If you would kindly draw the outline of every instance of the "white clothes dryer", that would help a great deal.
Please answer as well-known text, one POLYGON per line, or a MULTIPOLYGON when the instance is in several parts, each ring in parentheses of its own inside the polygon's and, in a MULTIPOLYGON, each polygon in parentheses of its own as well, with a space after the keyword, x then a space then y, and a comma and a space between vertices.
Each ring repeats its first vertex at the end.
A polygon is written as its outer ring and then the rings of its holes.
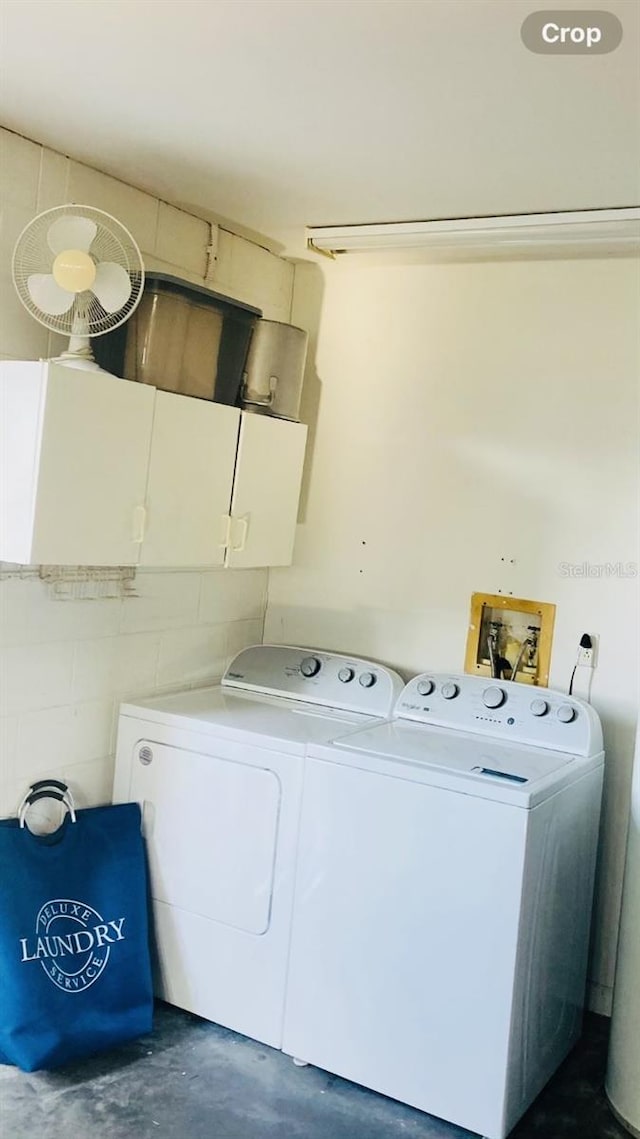
POLYGON ((599 720, 591 706, 552 691, 476 677, 422 675, 410 681, 398 701, 395 720, 307 749, 283 1046, 292 1055, 492 1139, 504 1139, 579 1036, 584 995, 604 758, 599 720))
POLYGON ((281 1047, 285 985, 304 756, 309 742, 319 743, 389 715, 404 682, 390 669, 352 657, 291 647, 260 645, 243 650, 232 662, 220 684, 121 706, 113 800, 141 802, 149 862, 157 955, 156 993, 167 1001, 272 1046, 281 1047))

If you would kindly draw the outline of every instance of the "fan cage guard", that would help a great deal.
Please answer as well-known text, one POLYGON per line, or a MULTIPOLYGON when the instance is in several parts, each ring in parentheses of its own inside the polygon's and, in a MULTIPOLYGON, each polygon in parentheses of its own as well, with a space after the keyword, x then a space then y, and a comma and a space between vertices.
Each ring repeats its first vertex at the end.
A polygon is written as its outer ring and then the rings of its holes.
POLYGON ((124 225, 107 213, 90 206, 71 204, 44 211, 29 222, 17 239, 12 262, 13 277, 18 296, 27 310, 42 324, 51 330, 68 336, 76 334, 96 337, 107 333, 123 324, 131 315, 141 300, 144 284, 144 265, 139 247, 124 225), (114 313, 107 313, 91 290, 79 292, 67 313, 55 315, 45 313, 35 305, 28 290, 27 281, 32 274, 51 272, 55 255, 48 245, 47 235, 52 222, 63 216, 76 216, 90 219, 97 225, 97 232, 88 251, 95 263, 111 261, 123 267, 129 275, 132 293, 123 306, 114 313))

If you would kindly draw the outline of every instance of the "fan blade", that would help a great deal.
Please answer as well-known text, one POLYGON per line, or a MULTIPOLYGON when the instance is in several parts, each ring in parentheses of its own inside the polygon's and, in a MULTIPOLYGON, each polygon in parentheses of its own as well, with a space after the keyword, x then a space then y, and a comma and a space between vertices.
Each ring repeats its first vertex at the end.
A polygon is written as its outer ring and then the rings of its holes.
POLYGON ((92 290, 107 313, 114 313, 125 305, 131 294, 132 288, 129 275, 123 267, 113 262, 104 262, 98 264, 96 268, 96 276, 92 286, 92 290))
POLYGON ((79 216, 67 215, 61 217, 50 226, 47 235, 47 242, 50 248, 56 255, 67 250, 76 249, 87 253, 97 233, 97 225, 89 219, 79 216))
POLYGON ((52 274, 31 274, 27 280, 27 287, 32 300, 36 306, 49 315, 62 315, 70 309, 75 299, 75 294, 60 287, 55 280, 52 274))

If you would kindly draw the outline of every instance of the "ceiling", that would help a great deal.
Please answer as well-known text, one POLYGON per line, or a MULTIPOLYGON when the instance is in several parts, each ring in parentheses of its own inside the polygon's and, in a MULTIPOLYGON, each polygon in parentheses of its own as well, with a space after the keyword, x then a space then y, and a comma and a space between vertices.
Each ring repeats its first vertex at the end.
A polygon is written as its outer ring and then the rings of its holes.
POLYGON ((638 136, 640 96, 639 7, 635 0, 561 0, 562 10, 605 7, 619 16, 625 30, 621 46, 609 55, 552 57, 530 53, 519 39, 522 20, 539 5, 532 0, 248 0, 3 0, 0 15, 0 102, 3 124, 198 213, 230 219, 276 239, 314 225, 439 218, 633 205, 638 203, 638 136))

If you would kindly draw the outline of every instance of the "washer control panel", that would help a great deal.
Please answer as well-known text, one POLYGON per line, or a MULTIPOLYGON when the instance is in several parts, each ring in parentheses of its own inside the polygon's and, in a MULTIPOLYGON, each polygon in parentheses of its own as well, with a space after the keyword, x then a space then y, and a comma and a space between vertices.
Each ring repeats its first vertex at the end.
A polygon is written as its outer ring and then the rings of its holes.
POLYGON ((424 673, 412 679, 401 693, 395 707, 394 717, 481 734, 583 756, 598 754, 602 749, 602 733, 599 718, 591 706, 575 698, 551 690, 479 676, 424 673))
POLYGON ((290 698, 322 706, 360 712, 379 717, 389 716, 404 686, 402 678, 393 670, 375 662, 318 650, 276 645, 257 645, 242 650, 230 664, 222 680, 222 686, 290 698))

